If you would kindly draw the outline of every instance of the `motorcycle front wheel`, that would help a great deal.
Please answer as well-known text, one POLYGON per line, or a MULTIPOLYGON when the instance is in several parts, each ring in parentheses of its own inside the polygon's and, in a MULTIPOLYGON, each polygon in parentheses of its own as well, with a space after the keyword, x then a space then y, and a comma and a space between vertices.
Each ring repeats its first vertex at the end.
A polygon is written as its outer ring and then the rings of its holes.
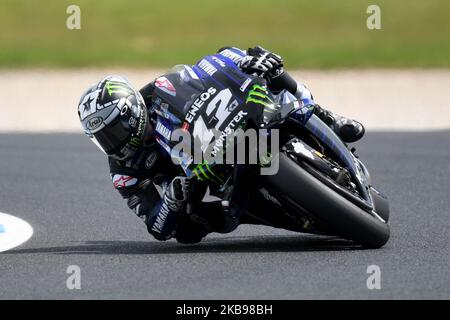
POLYGON ((379 248, 386 244, 390 236, 390 229, 388 224, 375 216, 364 210, 339 194, 328 186, 301 167, 294 159, 290 158, 287 154, 280 152, 278 159, 279 163, 279 171, 274 175, 266 176, 266 178, 271 190, 278 195, 286 206, 292 207, 293 202, 298 207, 315 217, 330 230, 337 235, 356 242, 367 248, 379 248))

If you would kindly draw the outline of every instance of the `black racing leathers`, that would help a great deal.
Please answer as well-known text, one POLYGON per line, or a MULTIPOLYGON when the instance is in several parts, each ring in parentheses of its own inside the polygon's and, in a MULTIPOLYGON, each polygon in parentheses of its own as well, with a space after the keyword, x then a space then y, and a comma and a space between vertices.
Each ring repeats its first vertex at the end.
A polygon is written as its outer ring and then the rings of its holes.
POLYGON ((141 148, 133 158, 127 161, 118 161, 112 158, 109 158, 110 171, 113 185, 127 201, 128 207, 144 220, 150 233, 158 240, 165 240, 171 237, 173 232, 173 227, 177 217, 172 214, 167 207, 161 200, 161 196, 156 187, 163 188, 170 183, 173 172, 170 162, 162 160, 162 155, 159 151, 155 141, 141 148))
MULTIPOLYGON (((179 212, 172 210, 163 196, 165 188, 169 185, 173 178, 180 174, 179 168, 175 166, 169 156, 162 152, 158 144, 153 137, 152 127, 150 124, 145 142, 134 156, 126 161, 119 161, 111 157, 109 159, 110 172, 114 188, 126 199, 128 207, 141 217, 147 226, 148 232, 158 240, 165 240, 175 237, 179 242, 188 243, 198 242, 208 233, 213 231, 224 232, 229 231, 225 229, 226 221, 222 219, 221 205, 217 202, 213 203, 201 203, 201 199, 206 190, 205 186, 195 192, 200 198, 193 214, 188 216, 185 211, 179 212)), ((152 106, 152 101, 156 98, 153 81, 140 90, 147 106, 152 106)))
MULTIPOLYGON (((291 222, 284 213, 283 209, 270 198, 264 197, 265 193, 257 190, 251 193, 252 188, 244 186, 237 192, 230 212, 224 213, 220 202, 200 202, 206 190, 206 185, 196 191, 196 196, 200 198, 193 213, 187 215, 186 210, 179 212, 172 211, 162 197, 164 190, 180 172, 167 155, 161 151, 160 147, 152 136, 152 129, 150 125, 146 141, 132 158, 125 161, 119 161, 109 157, 110 172, 113 184, 127 202, 128 207, 144 220, 149 233, 159 240, 165 240, 175 237, 179 242, 188 243, 198 242, 207 234, 214 231, 225 233, 234 230, 239 223, 263 224, 292 229, 291 222), (224 215, 231 214, 231 218, 224 215)), ((151 82, 140 90, 148 109, 152 107, 153 101, 164 99, 156 95, 155 84, 151 82)), ((223 48, 218 52, 231 59, 237 64, 246 53, 236 48, 223 48)), ((276 88, 281 84, 277 83, 276 88)))

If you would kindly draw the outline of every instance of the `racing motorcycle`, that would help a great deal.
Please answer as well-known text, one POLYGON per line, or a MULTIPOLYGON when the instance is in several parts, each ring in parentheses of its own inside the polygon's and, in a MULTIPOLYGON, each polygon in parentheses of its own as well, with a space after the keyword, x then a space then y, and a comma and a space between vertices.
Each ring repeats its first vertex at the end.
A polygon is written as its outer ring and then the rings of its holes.
MULTIPOLYGON (((388 199, 372 185, 371 176, 363 163, 333 131, 290 93, 282 92, 276 96, 265 90, 266 81, 260 77, 243 74, 231 60, 217 55, 203 57, 195 66, 178 65, 155 82, 158 96, 152 104, 156 138, 163 152, 173 159, 177 158, 180 170, 187 176, 207 184, 211 194, 222 199, 222 204, 227 205, 232 189, 238 181, 236 171, 239 166, 231 164, 217 165, 208 162, 194 163, 190 154, 173 153, 178 141, 173 141, 171 134, 177 129, 182 130, 201 141, 201 146, 212 145, 217 137, 209 132, 214 129, 226 134, 237 128, 255 128, 271 130, 278 129, 279 150, 270 150, 279 156, 272 158, 279 170, 274 174, 254 176, 250 186, 284 209, 285 214, 273 218, 268 225, 306 233, 336 236, 350 240, 369 248, 381 248, 390 238, 388 199), (267 101, 278 101, 271 105, 267 101)), ((208 148, 201 147, 203 153, 208 148)))

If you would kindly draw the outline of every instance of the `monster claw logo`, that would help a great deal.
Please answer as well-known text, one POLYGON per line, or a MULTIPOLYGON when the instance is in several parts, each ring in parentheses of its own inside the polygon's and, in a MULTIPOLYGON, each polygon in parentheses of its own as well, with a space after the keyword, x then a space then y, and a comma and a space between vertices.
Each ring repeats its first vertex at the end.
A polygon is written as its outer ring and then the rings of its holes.
POLYGON ((125 83, 117 81, 107 81, 105 85, 106 88, 110 96, 115 93, 122 93, 127 95, 131 95, 133 92, 133 90, 125 83))
POLYGON ((211 181, 220 185, 223 185, 224 182, 223 177, 221 174, 215 173, 214 172, 210 167, 206 161, 202 162, 204 163, 199 164, 194 168, 193 172, 197 177, 199 180, 204 181, 205 179, 211 181))
POLYGON ((267 109, 275 111, 276 109, 274 102, 269 98, 267 89, 265 87, 255 84, 249 92, 246 101, 246 103, 251 102, 262 105, 267 109))

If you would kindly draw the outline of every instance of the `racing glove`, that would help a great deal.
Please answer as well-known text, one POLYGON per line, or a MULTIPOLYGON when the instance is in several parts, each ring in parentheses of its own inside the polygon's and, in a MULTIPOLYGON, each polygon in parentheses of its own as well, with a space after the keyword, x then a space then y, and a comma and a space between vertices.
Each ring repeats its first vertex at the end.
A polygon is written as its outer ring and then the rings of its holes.
POLYGON ((279 75, 283 72, 283 62, 282 58, 278 55, 270 52, 259 46, 247 49, 247 55, 239 62, 238 66, 246 73, 263 77, 268 80, 279 75))
POLYGON ((176 176, 172 181, 165 190, 163 200, 167 205, 169 209, 175 212, 179 212, 183 209, 187 202, 190 182, 189 178, 181 176, 176 176))
POLYGON ((159 206, 155 207, 150 214, 146 216, 146 222, 148 231, 158 240, 167 240, 174 236, 178 218, 184 209, 188 199, 189 187, 189 179, 185 177, 179 176, 173 179, 164 189, 162 200, 159 206))

